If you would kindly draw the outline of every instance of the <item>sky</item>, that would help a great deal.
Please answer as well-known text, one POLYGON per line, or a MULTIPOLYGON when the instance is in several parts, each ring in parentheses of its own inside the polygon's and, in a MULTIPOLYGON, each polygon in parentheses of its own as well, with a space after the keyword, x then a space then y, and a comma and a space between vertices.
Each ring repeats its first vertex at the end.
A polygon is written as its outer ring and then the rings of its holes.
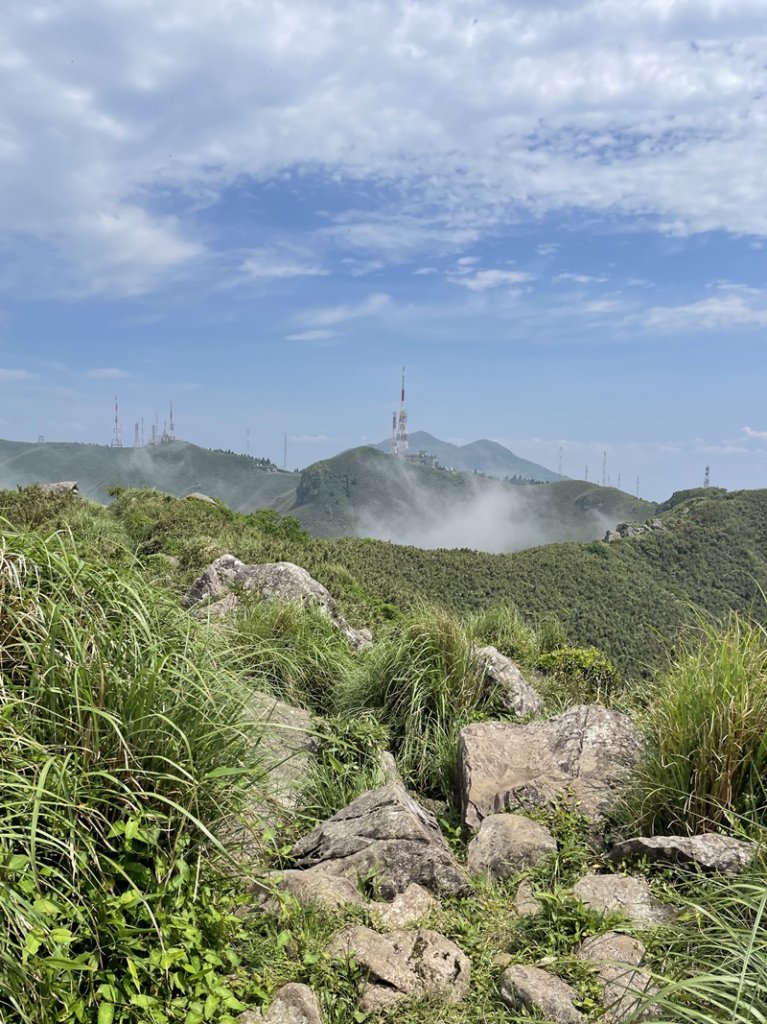
POLYGON ((712 483, 730 488, 767 486, 767 2, 761 0, 133 0, 4 0, 0 40, 0 437, 110 443, 117 395, 124 443, 132 443, 136 421, 162 423, 173 400, 177 435, 205 446, 246 451, 281 461, 286 433, 290 469, 388 435, 406 363, 410 426, 458 443, 488 437, 548 466, 574 477, 600 478, 604 451, 611 482, 655 500, 702 482, 708 464, 712 483))

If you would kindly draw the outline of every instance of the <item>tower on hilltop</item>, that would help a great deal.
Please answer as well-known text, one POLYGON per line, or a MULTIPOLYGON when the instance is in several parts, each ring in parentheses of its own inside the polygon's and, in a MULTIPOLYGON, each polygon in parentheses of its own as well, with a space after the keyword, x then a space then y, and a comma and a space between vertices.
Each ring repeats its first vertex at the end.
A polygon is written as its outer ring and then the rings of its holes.
POLYGON ((401 394, 399 415, 398 420, 395 412, 393 415, 392 424, 392 454, 401 458, 407 457, 408 451, 408 441, 407 412, 405 402, 405 368, 404 365, 402 369, 401 386, 401 394))

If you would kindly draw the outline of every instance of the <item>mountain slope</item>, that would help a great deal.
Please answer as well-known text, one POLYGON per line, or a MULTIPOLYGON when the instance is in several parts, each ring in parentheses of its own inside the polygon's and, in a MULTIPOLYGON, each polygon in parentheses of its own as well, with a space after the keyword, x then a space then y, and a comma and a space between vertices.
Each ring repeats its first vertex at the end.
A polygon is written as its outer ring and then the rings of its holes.
MULTIPOLYGON (((547 468, 518 456, 499 443, 489 440, 481 440, 460 446, 439 440, 427 432, 417 431, 409 436, 410 451, 416 453, 422 449, 434 455, 441 466, 467 472, 477 472, 500 478, 520 476, 524 480, 552 482, 566 478, 547 468)), ((374 445, 378 450, 389 453, 391 445, 390 439, 374 445)))
POLYGON ((149 487, 180 495, 200 490, 218 498, 235 510, 249 510, 261 506, 280 508, 293 503, 297 478, 295 474, 265 468, 259 460, 229 452, 213 451, 180 441, 137 449, 63 442, 49 442, 38 444, 0 440, 0 486, 10 488, 31 483, 76 480, 83 496, 102 502, 107 501, 109 487, 149 487))
POLYGON ((327 537, 348 535, 365 536, 425 547, 462 547, 490 551, 509 551, 560 540, 588 540, 602 537, 607 528, 624 519, 646 519, 656 507, 617 490, 577 481, 562 481, 554 484, 516 485, 461 472, 450 472, 395 459, 372 447, 353 449, 303 470, 296 493, 296 500, 290 511, 314 535, 327 537))

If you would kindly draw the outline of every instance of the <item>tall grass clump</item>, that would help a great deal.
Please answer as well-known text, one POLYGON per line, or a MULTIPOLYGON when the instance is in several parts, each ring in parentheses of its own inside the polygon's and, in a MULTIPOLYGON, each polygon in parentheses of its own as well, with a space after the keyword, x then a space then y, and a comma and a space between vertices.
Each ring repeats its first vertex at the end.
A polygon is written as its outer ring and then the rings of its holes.
MULTIPOLYGON (((532 665, 541 652, 537 631, 525 622, 514 605, 509 603, 499 603, 470 615, 466 620, 466 632, 476 646, 494 646, 503 654, 525 665, 532 665)), ((547 624, 546 634, 559 635, 554 623, 551 619, 547 624)))
POLYGON ((629 817, 654 832, 696 833, 749 821, 758 825, 767 823, 767 635, 763 627, 733 615, 721 629, 701 622, 686 639, 674 665, 659 679, 645 715, 647 753, 626 811, 629 817))
POLYGON ((222 818, 236 811, 238 792, 257 776, 258 743, 243 718, 246 695, 238 676, 227 668, 227 648, 134 574, 81 561, 68 538, 5 533, 0 539, 0 1016, 2 1024, 87 1021, 110 1022, 230 1020, 237 1001, 224 980, 234 965, 226 951, 231 925, 216 887, 213 860, 221 853, 212 833, 222 818))
POLYGON ((351 714, 373 710, 389 730, 392 749, 408 782, 427 794, 451 795, 453 791, 457 735, 460 728, 480 712, 488 702, 483 673, 472 653, 472 642, 461 623, 444 611, 425 607, 412 613, 387 637, 377 643, 363 667, 340 694, 340 710, 351 714))
POLYGON ((680 901, 682 913, 672 932, 664 967, 664 976, 654 979, 653 988, 645 1001, 650 1006, 640 1006, 636 1018, 641 1020, 651 1005, 651 1018, 663 1024, 763 1024, 767 1016, 767 879, 762 871, 739 879, 714 878, 696 885, 696 891, 680 901))
POLYGON ((322 714, 331 714, 334 708, 337 691, 345 687, 353 670, 353 658, 347 641, 326 615, 299 602, 265 602, 251 601, 232 627, 231 642, 242 668, 278 697, 288 702, 322 714))

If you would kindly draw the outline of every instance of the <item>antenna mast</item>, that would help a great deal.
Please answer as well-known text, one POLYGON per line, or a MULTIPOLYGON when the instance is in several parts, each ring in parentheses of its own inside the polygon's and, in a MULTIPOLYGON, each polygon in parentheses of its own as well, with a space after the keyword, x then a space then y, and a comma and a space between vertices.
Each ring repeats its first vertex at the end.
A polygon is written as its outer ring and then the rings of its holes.
POLYGON ((168 433, 168 441, 176 441, 175 432, 175 428, 173 410, 173 404, 171 400, 170 405, 170 413, 168 433))
POLYGON ((391 449, 391 455, 396 456, 398 455, 398 445, 397 422, 396 409, 392 414, 392 426, 391 449))
POLYGON ((136 420, 134 430, 134 438, 133 447, 136 448, 140 447, 140 443, 139 422, 136 420))
POLYGON ((706 465, 705 470, 704 480, 703 487, 707 489, 710 485, 710 465, 706 465))
POLYGON ((119 417, 118 398, 115 396, 114 409, 114 423, 111 447, 122 448, 122 441, 119 417))
POLYGON ((403 458, 407 456, 408 450, 408 437, 407 412, 405 402, 405 366, 402 367, 401 388, 401 396, 399 416, 396 438, 397 455, 403 458))
POLYGON ((603 453, 602 480, 602 487, 606 486, 607 480, 607 473, 606 469, 607 463, 607 454, 605 450, 603 453))

